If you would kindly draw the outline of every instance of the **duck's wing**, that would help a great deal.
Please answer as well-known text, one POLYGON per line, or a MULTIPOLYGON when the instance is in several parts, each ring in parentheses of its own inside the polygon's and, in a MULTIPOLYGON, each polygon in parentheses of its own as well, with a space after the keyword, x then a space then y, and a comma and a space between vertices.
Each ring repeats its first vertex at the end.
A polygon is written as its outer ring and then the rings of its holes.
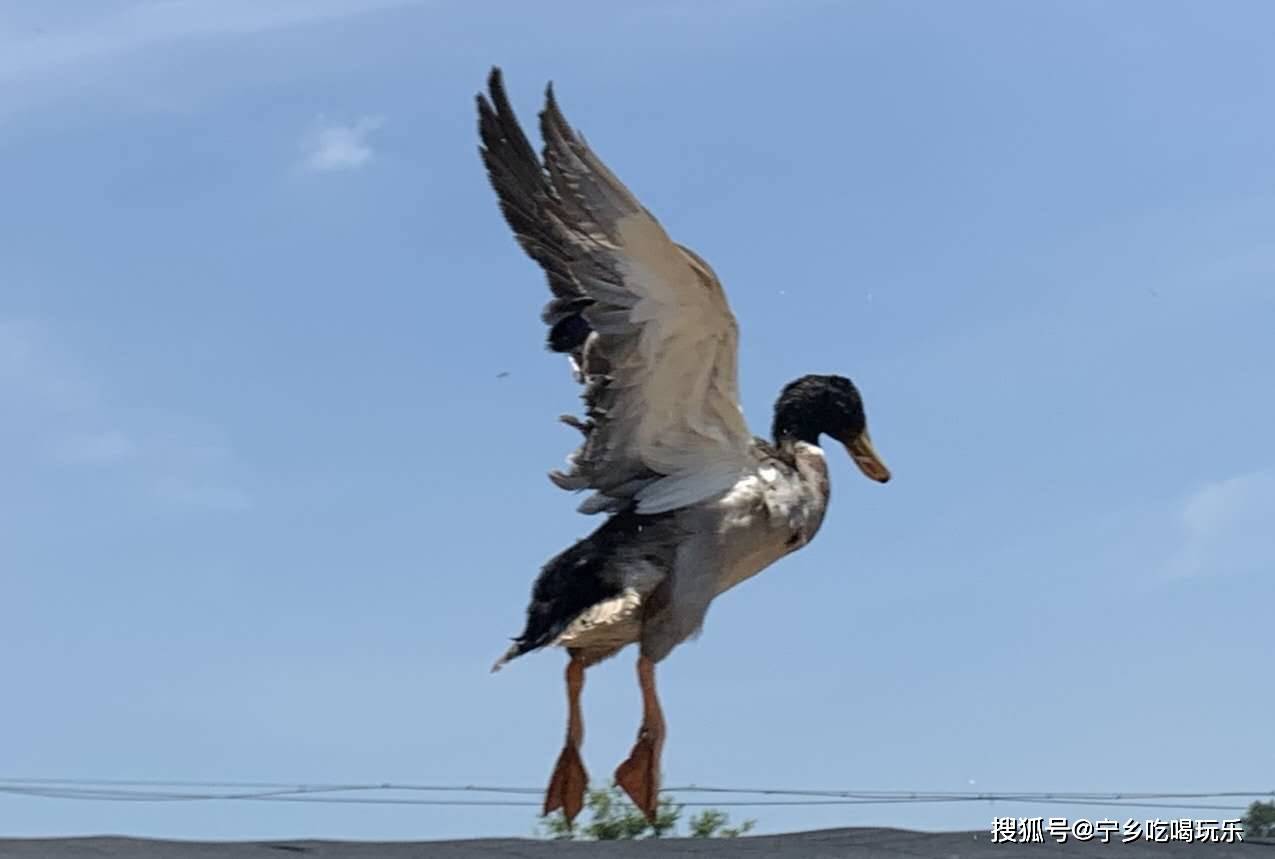
POLYGON ((553 297, 543 311, 551 349, 571 355, 587 408, 588 420, 563 419, 584 432, 585 441, 569 459, 569 470, 550 474, 556 484, 570 490, 591 489, 595 494, 580 506, 583 512, 623 509, 635 504, 639 512, 654 513, 690 505, 726 490, 754 465, 749 454, 751 439, 738 402, 737 326, 720 283, 703 259, 672 241, 654 218, 569 126, 549 87, 540 120, 544 140, 543 161, 539 160, 516 120, 496 68, 489 79, 490 98, 478 95, 482 157, 506 218, 523 249, 545 269, 553 297))

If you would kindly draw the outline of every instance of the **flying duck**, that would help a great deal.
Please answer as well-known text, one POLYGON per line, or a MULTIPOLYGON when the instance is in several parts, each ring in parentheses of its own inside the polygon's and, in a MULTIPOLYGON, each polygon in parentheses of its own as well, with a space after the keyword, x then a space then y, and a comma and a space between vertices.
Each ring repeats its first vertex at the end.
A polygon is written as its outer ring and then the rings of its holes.
POLYGON ((656 814, 665 726, 656 691, 655 665, 701 628, 712 599, 807 544, 821 527, 829 499, 828 469, 819 442, 824 434, 842 443, 865 476, 883 483, 891 477, 869 438, 861 395, 848 377, 810 374, 785 385, 775 405, 771 441, 753 437, 741 413, 737 379, 737 326, 719 280, 701 256, 672 240, 657 221, 566 122, 549 85, 539 123, 545 147, 538 158, 510 107, 499 69, 493 69, 478 105, 481 156, 505 218, 525 252, 545 270, 552 297, 542 312, 550 350, 568 355, 585 404, 585 418, 561 417, 585 436, 564 471, 551 472, 551 480, 564 490, 592 492, 578 509, 607 517, 595 531, 545 563, 534 584, 524 629, 492 669, 531 651, 553 645, 567 649, 567 737, 545 794, 544 814, 561 809, 570 823, 581 809, 588 779, 578 750, 584 736, 580 702, 585 669, 638 642, 637 674, 644 706, 641 727, 631 753, 615 772, 616 781, 650 821, 656 814))

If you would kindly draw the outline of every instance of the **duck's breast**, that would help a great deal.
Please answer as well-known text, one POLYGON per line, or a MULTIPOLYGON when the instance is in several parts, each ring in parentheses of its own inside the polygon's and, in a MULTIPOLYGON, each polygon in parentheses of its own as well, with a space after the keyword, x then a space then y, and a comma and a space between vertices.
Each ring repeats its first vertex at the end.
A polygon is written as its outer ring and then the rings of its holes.
POLYGON ((826 466, 819 448, 804 444, 810 451, 798 450, 795 466, 773 458, 763 459, 755 472, 742 480, 718 502, 721 564, 718 577, 718 593, 722 592, 755 575, 781 558, 809 542, 821 524, 828 499, 826 466))

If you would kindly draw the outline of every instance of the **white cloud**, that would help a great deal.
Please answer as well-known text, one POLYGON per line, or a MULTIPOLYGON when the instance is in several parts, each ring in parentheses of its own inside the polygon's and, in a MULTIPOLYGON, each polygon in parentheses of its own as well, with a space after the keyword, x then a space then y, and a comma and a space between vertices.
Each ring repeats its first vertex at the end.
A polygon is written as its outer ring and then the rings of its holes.
POLYGON ((224 435, 214 425, 167 410, 126 409, 112 402, 108 391, 44 324, 29 320, 0 319, 0 413, 6 417, 0 424, 0 474, 17 465, 79 470, 85 480, 112 480, 124 492, 147 492, 167 503, 221 511, 237 511, 251 508, 251 497, 237 485, 245 472, 224 435), (104 466, 117 466, 102 472, 104 466))
POLYGON ((230 485, 197 484, 169 481, 156 484, 155 489, 156 495, 162 499, 178 506, 201 508, 214 511, 239 512, 251 509, 253 505, 251 497, 241 489, 230 485))
POLYGON ((1261 569, 1275 572, 1275 471, 1256 471, 1251 473, 1207 484, 1191 495, 1181 509, 1182 547, 1172 566, 1172 573, 1188 576, 1257 571, 1261 569))
POLYGON ((1275 242, 1264 242, 1215 261, 1203 268, 1200 279, 1218 285, 1231 285, 1249 283, 1269 288, 1269 279, 1275 275, 1275 242))
POLYGON ((60 412, 91 407, 95 399, 94 385, 59 346, 46 327, 35 321, 23 319, 0 319, 0 392, 6 396, 1 401, 16 413, 27 408, 60 412))
POLYGON ((382 125, 380 117, 363 117, 351 125, 325 124, 310 135, 304 144, 305 153, 304 164, 309 169, 322 172, 329 171, 359 169, 372 160, 374 154, 368 139, 371 134, 382 125))
POLYGON ((0 82, 37 78, 65 66, 91 61, 103 61, 127 52, 190 37, 246 35, 328 20, 339 19, 398 6, 413 5, 420 0, 162 0, 116 4, 111 12, 93 17, 84 14, 78 25, 68 26, 51 13, 45 17, 28 14, 21 28, 12 26, 0 31, 0 82))
POLYGON ((134 456, 137 452, 137 445, 125 433, 115 430, 95 433, 81 433, 65 436, 54 446, 54 458, 59 462, 70 465, 108 465, 124 461, 134 456))

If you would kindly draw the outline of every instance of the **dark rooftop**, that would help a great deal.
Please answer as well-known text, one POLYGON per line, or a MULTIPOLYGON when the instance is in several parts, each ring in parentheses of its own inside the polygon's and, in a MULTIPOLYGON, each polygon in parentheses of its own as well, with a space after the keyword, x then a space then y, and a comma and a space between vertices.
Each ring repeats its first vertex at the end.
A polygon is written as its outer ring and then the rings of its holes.
POLYGON ((924 832, 879 828, 850 828, 728 839, 668 839, 616 842, 559 842, 525 839, 495 839, 413 842, 281 841, 212 842, 170 841, 117 837, 30 839, 0 839, 0 857, 7 859, 287 859, 486 859, 493 856, 514 859, 549 859, 553 857, 788 857, 792 859, 867 859, 875 857, 933 857, 937 859, 1004 859, 1018 855, 1048 853, 1059 856, 1092 857, 1115 855, 1129 859, 1170 859, 1174 857, 1275 857, 1275 843, 1159 843, 1140 840, 1122 844, 1117 837, 1109 843, 1068 841, 1060 844, 1052 839, 1036 844, 991 843, 989 832, 924 832))

